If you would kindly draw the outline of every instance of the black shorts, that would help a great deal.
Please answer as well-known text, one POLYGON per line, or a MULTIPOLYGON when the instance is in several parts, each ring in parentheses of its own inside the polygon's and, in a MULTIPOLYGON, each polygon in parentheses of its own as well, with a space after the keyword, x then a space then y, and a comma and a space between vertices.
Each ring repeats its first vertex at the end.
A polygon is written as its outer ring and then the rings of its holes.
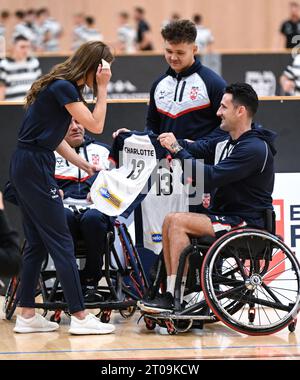
POLYGON ((243 227, 247 226, 247 223, 241 217, 235 216, 227 216, 217 215, 207 214, 207 215, 210 219, 212 223, 213 227, 216 237, 219 237, 230 231, 230 230, 234 228, 243 227))

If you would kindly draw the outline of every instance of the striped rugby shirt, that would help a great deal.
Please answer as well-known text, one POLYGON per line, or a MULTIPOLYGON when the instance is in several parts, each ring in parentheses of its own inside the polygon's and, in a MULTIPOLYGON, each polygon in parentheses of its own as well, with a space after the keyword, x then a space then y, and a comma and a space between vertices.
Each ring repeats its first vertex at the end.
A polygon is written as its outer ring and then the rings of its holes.
POLYGON ((39 62, 36 58, 30 57, 25 60, 18 62, 11 58, 5 58, 0 61, 0 84, 5 85, 6 89, 5 100, 14 101, 23 101, 27 93, 34 81, 38 79, 41 75, 41 70, 39 62))

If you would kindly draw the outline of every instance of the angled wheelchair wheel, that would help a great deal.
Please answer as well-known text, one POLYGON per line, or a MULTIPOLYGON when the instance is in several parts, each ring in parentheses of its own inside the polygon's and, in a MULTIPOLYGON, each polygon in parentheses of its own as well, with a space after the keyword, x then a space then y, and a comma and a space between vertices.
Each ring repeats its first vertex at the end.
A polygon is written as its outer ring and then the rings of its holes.
POLYGON ((228 326, 239 332, 251 335, 267 335, 278 331, 291 324, 296 318, 299 309, 300 293, 300 269, 299 264, 294 254, 279 238, 264 231, 252 229, 231 231, 217 241, 209 250, 204 260, 201 273, 201 280, 203 292, 208 305, 215 315, 228 326))
POLYGON ((5 314, 7 320, 11 319, 14 313, 17 306, 17 301, 16 296, 20 281, 19 277, 13 277, 10 281, 8 287, 6 291, 4 305, 3 310, 5 314))
POLYGON ((143 298, 148 288, 148 282, 138 253, 134 245, 130 235, 125 224, 118 224, 118 230, 119 236, 122 246, 125 257, 125 264, 128 275, 129 282, 129 286, 133 291, 136 295, 134 298, 139 299, 143 298))

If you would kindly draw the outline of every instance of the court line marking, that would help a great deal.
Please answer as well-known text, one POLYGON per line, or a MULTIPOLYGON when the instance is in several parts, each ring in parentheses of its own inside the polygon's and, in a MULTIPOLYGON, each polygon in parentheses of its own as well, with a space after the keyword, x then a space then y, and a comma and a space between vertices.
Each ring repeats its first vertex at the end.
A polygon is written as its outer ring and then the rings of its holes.
POLYGON ((244 346, 217 346, 195 347, 167 347, 163 348, 159 347, 155 348, 118 348, 106 349, 84 350, 86 349, 78 350, 60 350, 38 351, 32 351, 0 352, 0 355, 19 355, 42 354, 67 353, 90 353, 113 352, 141 351, 168 351, 191 350, 197 350, 195 351, 203 350, 234 349, 250 349, 273 348, 300 348, 300 344, 292 345, 287 344, 285 345, 262 345, 256 346, 252 345, 244 346))

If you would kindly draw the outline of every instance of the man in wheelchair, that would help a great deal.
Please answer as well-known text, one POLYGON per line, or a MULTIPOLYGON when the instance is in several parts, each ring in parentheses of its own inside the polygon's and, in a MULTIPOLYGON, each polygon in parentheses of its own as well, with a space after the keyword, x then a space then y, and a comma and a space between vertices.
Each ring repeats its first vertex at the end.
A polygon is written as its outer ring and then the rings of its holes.
MULTIPOLYGON (((55 177, 58 184, 65 208, 65 213, 70 231, 74 241, 74 246, 78 247, 78 243, 84 242, 86 257, 84 268, 80 272, 80 278, 83 289, 84 298, 85 302, 99 302, 103 301, 103 297, 97 291, 97 287, 102 275, 101 269, 103 264, 103 255, 105 248, 107 231, 111 228, 110 218, 94 208, 90 196, 90 188, 96 176, 90 177, 80 169, 67 161, 55 151, 56 161, 55 177)), ((72 120, 65 139, 74 150, 86 160, 104 169, 108 168, 109 164, 108 157, 109 151, 108 147, 95 141, 85 134, 84 128, 76 120, 72 120)))
MULTIPOLYGON (((170 213, 165 219, 163 225, 163 251, 167 277, 167 288, 164 294, 160 294, 152 300, 144 300, 139 303, 141 309, 150 312, 166 312, 174 310, 174 290, 180 254, 190 243, 190 238, 205 236, 218 237, 236 227, 248 226, 261 229, 265 228, 265 209, 272 209, 272 194, 274 182, 274 156, 276 152, 273 145, 276 134, 260 127, 255 127, 252 120, 258 108, 258 98, 256 93, 250 85, 243 83, 237 83, 227 87, 216 115, 221 118, 220 128, 229 133, 228 137, 221 137, 210 141, 200 140, 195 142, 177 141, 173 133, 164 133, 159 136, 159 140, 162 146, 168 149, 174 158, 180 160, 184 169, 184 173, 195 173, 198 166, 203 166, 205 188, 213 193, 212 201, 206 214, 186 213, 170 213), (206 159, 216 164, 207 165, 196 159, 206 159)), ((196 187, 199 179, 191 178, 192 182, 196 187)), ((181 285, 185 286, 187 267, 181 285)))

